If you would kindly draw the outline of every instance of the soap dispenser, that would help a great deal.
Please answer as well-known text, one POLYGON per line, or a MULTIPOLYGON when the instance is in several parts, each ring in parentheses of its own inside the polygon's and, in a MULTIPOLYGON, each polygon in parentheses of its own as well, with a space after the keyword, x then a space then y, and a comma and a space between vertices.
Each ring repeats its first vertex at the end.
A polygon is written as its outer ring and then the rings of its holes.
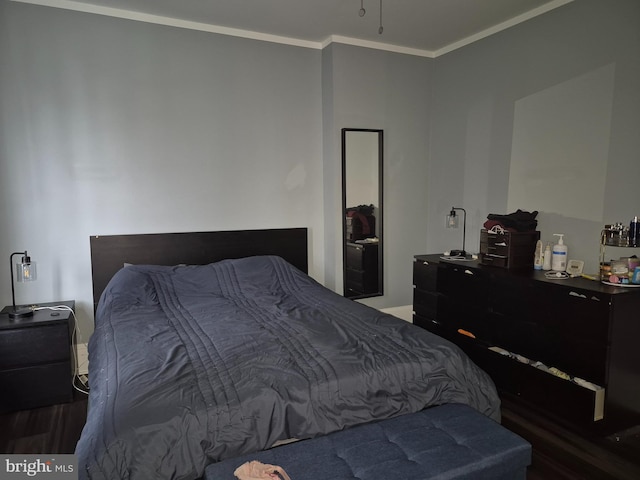
POLYGON ((554 236, 559 236, 558 243, 554 245, 552 255, 552 263, 551 267, 553 271, 557 271, 559 272, 566 271, 567 264, 567 260, 568 248, 564 243, 563 238, 563 234, 554 234, 554 236))
POLYGON ((552 253, 551 248, 549 243, 547 243, 545 248, 543 261, 543 265, 542 269, 546 271, 551 270, 551 259, 552 253))

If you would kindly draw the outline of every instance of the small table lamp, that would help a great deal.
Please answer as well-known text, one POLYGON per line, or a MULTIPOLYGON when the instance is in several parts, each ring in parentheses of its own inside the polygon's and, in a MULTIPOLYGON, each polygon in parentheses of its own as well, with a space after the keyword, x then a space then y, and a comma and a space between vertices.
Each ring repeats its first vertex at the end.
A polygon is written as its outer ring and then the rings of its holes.
POLYGON ((13 256, 18 255, 23 255, 20 263, 16 263, 16 270, 17 282, 28 282, 35 281, 37 277, 36 263, 32 262, 26 251, 12 253, 10 257, 11 278, 12 296, 12 304, 13 308, 9 313, 9 319, 16 319, 28 317, 33 315, 33 310, 30 308, 24 308, 20 309, 16 308, 15 297, 14 277, 13 270, 13 256))
POLYGON ((464 213, 463 222, 463 231, 462 246, 462 250, 451 250, 450 255, 453 256, 465 257, 466 255, 465 247, 466 227, 466 212, 464 208, 456 207, 452 207, 450 212, 447 216, 447 228, 458 228, 458 217, 455 211, 459 210, 464 213))

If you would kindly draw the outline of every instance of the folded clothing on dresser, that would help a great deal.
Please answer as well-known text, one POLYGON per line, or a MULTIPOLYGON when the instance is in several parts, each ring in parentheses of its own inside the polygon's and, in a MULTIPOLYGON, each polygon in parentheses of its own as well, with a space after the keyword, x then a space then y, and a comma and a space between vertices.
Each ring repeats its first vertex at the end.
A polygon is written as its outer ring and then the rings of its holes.
POLYGON ((489 214, 483 226, 489 231, 497 225, 508 231, 515 232, 525 232, 537 230, 537 222, 536 218, 538 213, 537 211, 529 212, 518 209, 517 211, 509 214, 489 214))

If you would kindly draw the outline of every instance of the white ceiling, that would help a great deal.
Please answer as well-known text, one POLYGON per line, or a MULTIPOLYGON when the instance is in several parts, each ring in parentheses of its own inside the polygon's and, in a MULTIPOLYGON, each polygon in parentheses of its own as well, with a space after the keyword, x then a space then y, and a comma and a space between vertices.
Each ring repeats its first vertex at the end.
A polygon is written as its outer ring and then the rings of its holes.
POLYGON ((13 0, 19 2, 30 3, 170 25, 315 48, 320 48, 333 41, 428 56, 437 56, 566 4, 574 0, 382 0, 382 16, 383 34, 378 33, 380 22, 380 0, 73 0, 13 0), (362 17, 358 16, 362 1, 366 14, 362 17))

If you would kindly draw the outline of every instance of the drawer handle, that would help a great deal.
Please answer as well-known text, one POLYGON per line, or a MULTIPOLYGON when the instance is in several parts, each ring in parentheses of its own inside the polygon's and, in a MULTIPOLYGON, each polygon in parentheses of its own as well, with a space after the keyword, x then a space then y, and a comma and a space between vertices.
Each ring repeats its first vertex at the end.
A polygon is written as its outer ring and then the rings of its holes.
POLYGON ((572 291, 568 293, 570 294, 568 295, 573 296, 586 299, 587 298, 586 295, 581 294, 573 291, 572 291))
POLYGON ((428 266, 429 264, 429 262, 427 261, 423 261, 423 265, 428 266))
POLYGON ((476 337, 474 334, 466 330, 462 329, 458 329, 457 331, 458 333, 469 337, 475 339, 476 337))
POLYGON ((470 270, 466 269, 465 268, 464 273, 470 275, 475 275, 473 274, 475 273, 470 270))

